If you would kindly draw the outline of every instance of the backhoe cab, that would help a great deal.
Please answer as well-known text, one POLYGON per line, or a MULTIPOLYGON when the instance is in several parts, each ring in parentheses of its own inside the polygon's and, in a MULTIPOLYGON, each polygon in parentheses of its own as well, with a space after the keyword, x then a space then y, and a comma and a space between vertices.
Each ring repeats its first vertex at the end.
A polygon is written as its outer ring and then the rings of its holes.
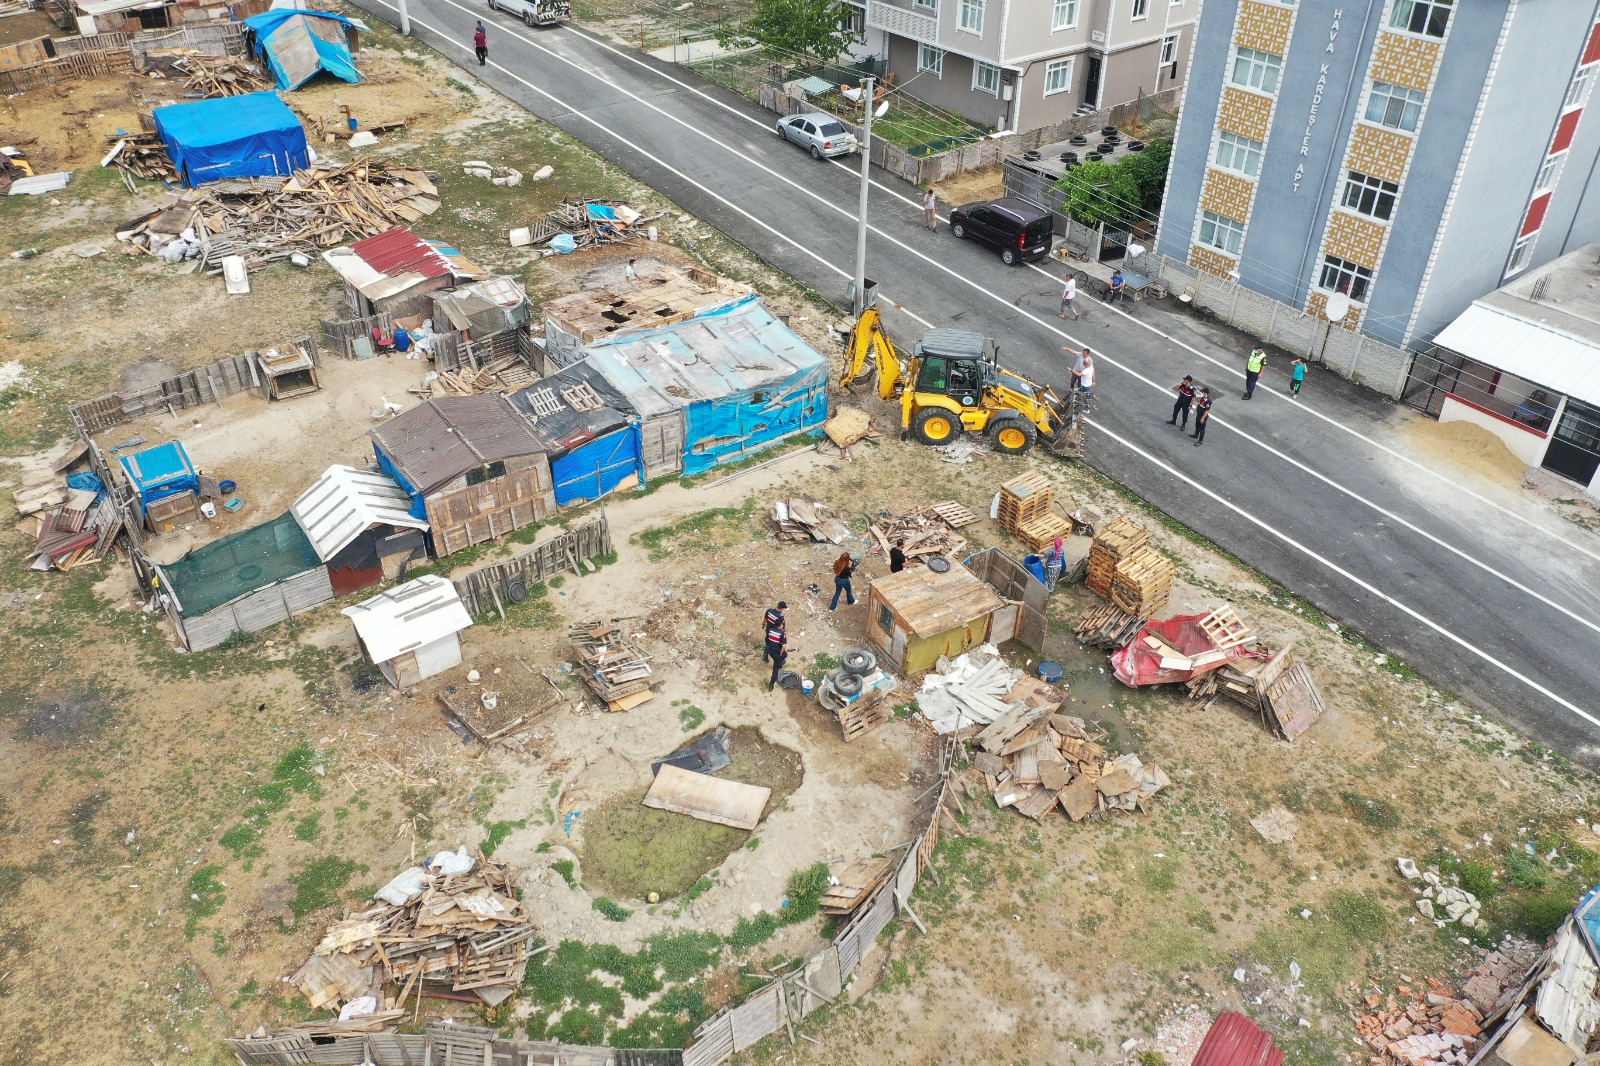
POLYGON ((883 329, 876 307, 865 310, 853 329, 841 384, 846 390, 867 381, 874 368, 877 374, 877 391, 884 400, 898 400, 901 407, 901 427, 926 445, 948 444, 966 431, 987 433, 996 450, 1019 455, 1030 449, 1041 434, 1053 441, 1063 422, 1059 400, 1050 389, 999 367, 995 343, 977 332, 941 328, 929 330, 904 361, 883 329))

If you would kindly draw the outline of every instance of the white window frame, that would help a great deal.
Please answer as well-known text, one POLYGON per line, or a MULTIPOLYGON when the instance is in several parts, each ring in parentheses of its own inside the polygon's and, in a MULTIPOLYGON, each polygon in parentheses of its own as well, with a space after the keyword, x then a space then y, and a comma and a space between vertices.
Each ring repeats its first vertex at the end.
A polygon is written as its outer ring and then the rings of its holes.
POLYGON ((1149 0, 1132 0, 1131 5, 1131 10, 1130 21, 1142 21, 1148 19, 1149 15, 1149 0))
POLYGON ((1340 206, 1344 209, 1367 218, 1382 222, 1391 222, 1401 191, 1398 184, 1378 177, 1347 170, 1340 194, 1340 206), (1379 214, 1376 209, 1386 197, 1390 208, 1387 214, 1379 214), (1363 210, 1359 203, 1364 199, 1371 199, 1373 211, 1363 210), (1358 202, 1351 204, 1352 190, 1356 190, 1353 198, 1358 202))
POLYGON ((1283 61, 1281 56, 1240 46, 1235 48, 1230 62, 1228 75, 1229 83, 1274 96, 1281 84, 1283 61), (1244 68, 1244 78, 1239 77, 1242 64, 1244 68))
POLYGON ((1564 110, 1580 107, 1586 102, 1593 84, 1596 73, 1600 68, 1600 63, 1594 63, 1580 68, 1576 73, 1571 83, 1563 105, 1564 110))
POLYGON ((1065 92, 1070 92, 1073 86, 1074 59, 1068 58, 1046 64, 1043 81, 1044 87, 1043 95, 1047 97, 1065 92), (1064 72, 1064 76, 1057 78, 1053 76, 1060 72, 1064 72), (1051 87, 1056 80, 1060 83, 1055 89, 1051 87))
POLYGON ((958 0, 958 31, 971 33, 982 38, 985 9, 985 0, 958 0))
POLYGON ((938 0, 913 0, 913 6, 920 9, 924 9, 937 12, 938 8, 938 0))
POLYGON ((1373 80, 1370 85, 1362 114, 1365 121, 1387 128, 1414 134, 1420 125, 1427 100, 1426 93, 1400 86, 1373 80), (1400 103, 1399 121, 1395 124, 1385 121, 1391 106, 1396 100, 1400 103), (1383 108, 1384 118, 1372 118, 1373 107, 1380 100, 1384 101, 1383 108), (1404 124, 1408 108, 1414 108, 1411 126, 1404 124))
POLYGON ((1553 189, 1558 182, 1563 168, 1567 153, 1563 152, 1556 155, 1548 157, 1542 165, 1536 180, 1534 196, 1553 189))
POLYGON ((938 79, 942 79, 942 67, 945 51, 936 46, 925 43, 919 42, 917 68, 919 73, 927 73, 938 79))
POLYGON ((1324 254, 1318 273, 1317 288, 1328 293, 1346 292, 1352 303, 1366 305, 1370 296, 1375 274, 1371 269, 1329 254, 1324 254), (1342 289, 1336 284, 1330 287, 1325 280, 1330 270, 1334 272, 1336 279, 1348 274, 1350 281, 1346 288, 1342 289), (1363 291, 1359 297, 1354 291, 1358 281, 1364 282, 1363 291))
POLYGON ((998 97, 1001 82, 1000 67, 994 64, 979 60, 973 60, 973 91, 982 92, 992 96, 998 97), (979 74, 992 71, 993 88, 983 84, 979 74))
POLYGON ((1080 0, 1054 0, 1052 8, 1052 18, 1051 29, 1052 33, 1077 27, 1079 10, 1080 0))
POLYGON ((1173 34, 1162 37, 1159 66, 1165 67, 1176 63, 1178 55, 1181 34, 1173 34))
POLYGON ((1258 178, 1265 147, 1263 142, 1219 129, 1213 149, 1212 162, 1219 169, 1253 179, 1258 178))
POLYGON ((1526 269, 1531 261, 1532 253, 1539 234, 1537 230, 1534 233, 1521 237, 1514 244, 1504 276, 1509 277, 1526 269))
POLYGON ((1245 229, 1244 223, 1213 212, 1202 210, 1198 241, 1201 245, 1218 250, 1237 257, 1241 255, 1245 229))
POLYGON ((1422 38, 1443 39, 1448 31, 1449 22, 1456 9, 1455 0, 1395 0, 1390 15, 1388 28, 1394 31, 1422 38), (1442 12, 1443 21, 1435 33, 1431 27, 1435 15, 1442 12), (1420 11, 1423 29, 1413 29, 1412 24, 1420 11))

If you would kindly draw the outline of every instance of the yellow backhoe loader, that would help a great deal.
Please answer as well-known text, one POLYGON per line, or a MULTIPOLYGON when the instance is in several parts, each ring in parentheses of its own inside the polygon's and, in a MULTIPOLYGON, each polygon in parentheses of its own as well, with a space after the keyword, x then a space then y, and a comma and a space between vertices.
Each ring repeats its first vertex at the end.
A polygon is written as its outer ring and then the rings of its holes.
POLYGON ((929 330, 904 361, 883 328, 877 308, 866 308, 851 332, 841 384, 846 390, 869 382, 875 369, 879 397, 901 405, 901 428, 926 445, 943 445, 969 431, 987 434, 998 452, 1024 454, 1043 436, 1057 452, 1074 451, 1068 437, 1077 438, 1076 426, 1067 431, 1061 401, 1051 389, 999 367, 997 346, 977 332, 940 328, 929 330))

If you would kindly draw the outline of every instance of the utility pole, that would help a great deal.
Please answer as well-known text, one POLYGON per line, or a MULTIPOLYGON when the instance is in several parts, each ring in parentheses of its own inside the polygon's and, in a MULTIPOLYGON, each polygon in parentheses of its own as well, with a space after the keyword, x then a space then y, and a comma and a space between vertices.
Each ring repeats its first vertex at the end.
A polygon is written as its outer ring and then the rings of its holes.
POLYGON ((411 28, 407 6, 407 0, 398 0, 398 8, 400 31, 404 36, 410 36, 411 32, 411 28))
POLYGON ((860 146, 861 162, 861 175, 858 206, 858 222, 855 273, 854 315, 859 319, 865 308, 866 292, 866 259, 868 196, 870 185, 870 141, 875 101, 874 96, 875 77, 868 76, 863 86, 864 119, 862 142, 860 146))

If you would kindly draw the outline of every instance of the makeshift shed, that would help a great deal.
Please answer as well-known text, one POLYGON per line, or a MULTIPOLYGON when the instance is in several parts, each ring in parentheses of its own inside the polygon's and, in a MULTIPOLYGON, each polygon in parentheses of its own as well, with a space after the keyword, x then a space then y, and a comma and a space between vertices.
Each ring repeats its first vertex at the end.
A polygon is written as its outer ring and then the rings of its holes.
POLYGON ((120 465, 132 491, 139 516, 153 532, 162 532, 197 519, 200 502, 199 475, 181 441, 174 441, 120 457, 120 465))
POLYGON ((377 584, 398 574, 405 561, 425 555, 423 534, 428 523, 410 514, 411 498, 393 479, 380 473, 334 464, 295 503, 290 509, 329 573, 335 595, 342 596, 377 584))
POLYGON ((634 282, 627 282, 611 287, 586 290, 543 303, 541 308, 544 318, 544 345, 550 365, 536 368, 547 375, 584 358, 585 346, 637 330, 653 329, 733 306, 754 294, 752 287, 695 267, 684 270, 662 264, 634 282))
POLYGON ((273 175, 286 176, 309 165, 307 137, 298 117, 272 92, 258 92, 237 96, 193 101, 156 108, 153 113, 156 129, 184 186, 192 187, 221 179, 273 175))
MULTIPOLYGON (((867 632, 870 643, 881 651, 893 669, 908 676, 932 669, 941 655, 953 657, 990 639, 996 614, 1006 612, 1015 627, 1015 610, 990 586, 960 563, 948 559, 948 568, 941 571, 933 566, 916 567, 873 580, 867 595, 867 632)), ((1014 630, 995 634, 1003 641, 1015 635, 1014 630)))
POLYGON ((191 551, 172 564, 143 564, 154 571, 162 601, 188 651, 201 651, 221 643, 236 631, 257 631, 334 598, 330 575, 292 513, 287 512, 272 521, 236 533, 191 551))
POLYGON ((428 521, 434 554, 443 557, 472 544, 494 539, 549 516, 555 508, 550 466, 543 447, 504 394, 486 394, 432 398, 370 430, 379 469, 394 479, 412 499, 411 515, 428 521))
POLYGON ((341 611, 351 619, 365 652, 392 685, 401 690, 461 663, 460 631, 474 624, 451 582, 443 577, 428 575, 403 584, 341 611))
POLYGON ((484 271, 446 243, 423 239, 402 225, 323 253, 323 257, 341 276, 345 283, 346 298, 357 317, 370 317, 386 312, 398 318, 431 312, 430 293, 484 277, 484 271))
POLYGON ((796 433, 818 431, 827 417, 827 359, 810 347, 753 296, 730 308, 692 318, 661 329, 641 331, 589 346, 588 361, 646 427, 662 421, 682 426, 682 473, 692 475, 744 457, 796 433))
POLYGON ((509 396, 512 405, 530 422, 534 435, 543 446, 550 461, 555 503, 561 507, 594 500, 618 488, 639 485, 645 478, 639 425, 606 399, 588 379, 596 376, 586 363, 578 363, 509 396))
POLYGON ((316 392, 321 390, 314 344, 306 347, 289 346, 287 351, 280 352, 277 348, 255 353, 262 377, 262 390, 268 400, 283 400, 316 392))
POLYGON ((250 50, 265 63, 273 75, 278 91, 296 90, 322 70, 349 83, 358 83, 361 79, 351 54, 358 49, 358 30, 362 27, 355 21, 336 14, 283 8, 267 11, 244 20, 250 50))

